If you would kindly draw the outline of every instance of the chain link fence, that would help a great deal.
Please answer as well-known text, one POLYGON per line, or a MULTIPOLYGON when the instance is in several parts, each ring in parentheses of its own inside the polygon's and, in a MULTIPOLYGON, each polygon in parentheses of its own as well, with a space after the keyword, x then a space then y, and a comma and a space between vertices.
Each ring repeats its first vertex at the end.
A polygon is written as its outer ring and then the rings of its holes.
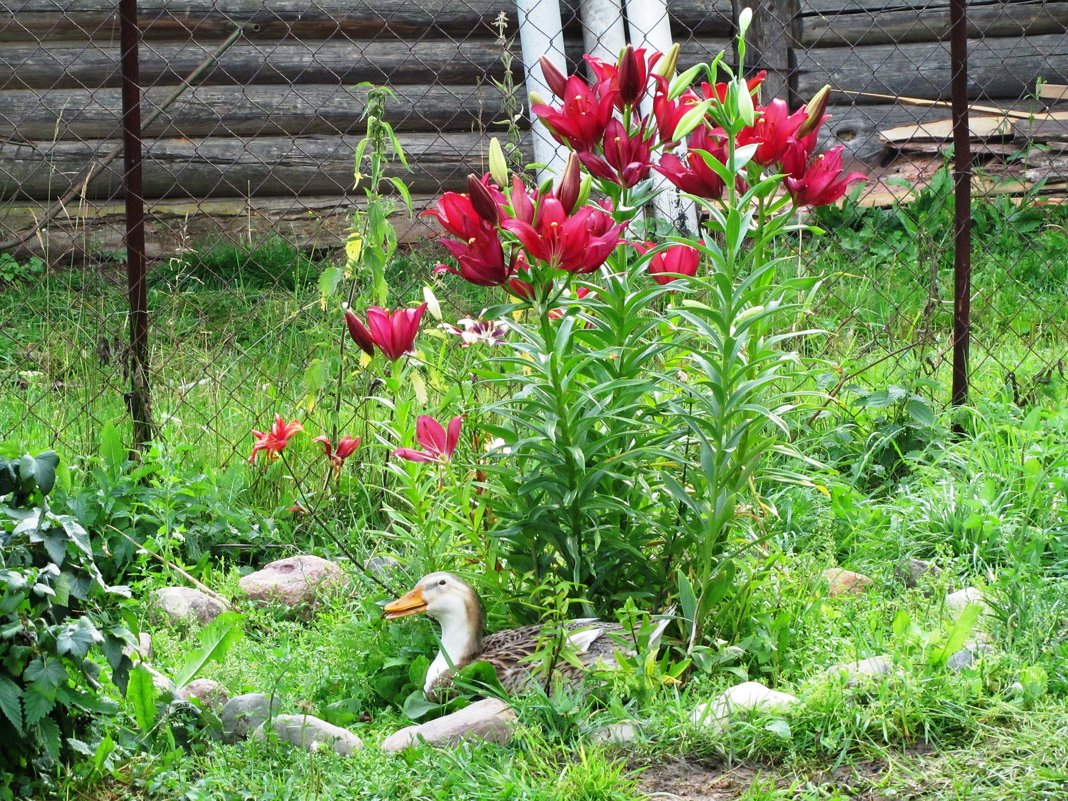
MULTIPOLYGON (((340 331, 337 310, 322 311, 314 281, 325 266, 343 260, 352 214, 364 201, 354 181, 353 155, 364 130, 368 84, 392 89, 386 112, 411 165, 391 172, 408 183, 416 212, 484 166, 489 137, 513 137, 531 157, 517 5, 503 0, 323 0, 311 3, 258 0, 145 0, 138 4, 150 321, 150 382, 157 424, 196 432, 195 442, 234 459, 247 455, 249 425, 282 408, 300 408, 314 392, 322 342, 340 331)), ((3 0, 0 7, 0 368, 5 389, 0 435, 87 453, 107 423, 122 424, 130 382, 122 183, 119 21, 114 3, 101 0, 3 0)), ((862 367, 845 378, 874 387, 909 381, 947 387, 953 316, 949 0, 759 0, 748 70, 768 69, 768 87, 799 105, 826 83, 834 88, 823 146, 844 145, 846 156, 872 176, 854 204, 827 213, 835 242, 807 243, 803 262, 828 273, 823 299, 813 313, 829 332, 826 353, 862 367)), ((975 180, 972 377, 977 393, 1007 392, 1021 404, 1061 375, 1068 350, 1068 300, 1063 202, 1068 171, 1068 89, 1068 1, 971 2, 968 10, 969 92, 975 180)), ((624 3, 624 24, 602 16, 619 2, 562 2, 562 48, 572 70, 587 49, 615 50, 621 36, 651 42, 657 4, 624 3)), ((671 37, 681 44, 680 70, 729 47, 740 2, 673 0, 667 3, 671 37)), ((390 305, 418 300, 435 260, 430 228, 419 217, 396 216, 404 251, 390 270, 390 305)), ((445 280, 435 286, 450 315, 478 312, 478 297, 445 280)))

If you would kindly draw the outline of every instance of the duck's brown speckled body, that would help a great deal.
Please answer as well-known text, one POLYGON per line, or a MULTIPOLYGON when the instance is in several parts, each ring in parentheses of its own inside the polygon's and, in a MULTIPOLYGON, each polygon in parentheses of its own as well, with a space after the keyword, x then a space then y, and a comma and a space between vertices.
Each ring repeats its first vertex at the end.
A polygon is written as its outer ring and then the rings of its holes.
MULTIPOLYGON (((444 572, 431 574, 421 579, 413 590, 385 607, 387 620, 425 612, 440 624, 442 648, 428 670, 424 691, 430 699, 449 685, 453 673, 469 664, 480 661, 491 664, 505 690, 513 694, 525 690, 532 680, 530 658, 541 646, 542 627, 538 625, 521 627, 482 636, 483 612, 477 595, 471 587, 454 575, 444 572)), ((565 680, 579 681, 585 668, 601 662, 611 667, 615 662, 614 652, 629 649, 629 636, 625 640, 622 627, 593 619, 571 620, 567 647, 583 667, 560 659, 555 670, 565 680)))

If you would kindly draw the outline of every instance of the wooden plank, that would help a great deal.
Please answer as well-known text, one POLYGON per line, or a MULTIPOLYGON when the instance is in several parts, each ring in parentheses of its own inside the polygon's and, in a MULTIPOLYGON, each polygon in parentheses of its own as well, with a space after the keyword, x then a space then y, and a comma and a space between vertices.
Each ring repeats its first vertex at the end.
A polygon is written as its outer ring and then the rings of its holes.
MULTIPOLYGON (((150 258, 164 258, 178 254, 192 245, 223 240, 241 244, 275 233, 298 248, 328 250, 343 248, 353 211, 366 205, 362 197, 325 196, 302 198, 167 200, 149 201, 146 205, 146 245, 150 258)), ((83 202, 70 208, 45 229, 29 239, 16 256, 39 255, 54 262, 69 260, 72 253, 83 257, 120 251, 124 246, 124 202, 83 202)), ((48 208, 42 203, 0 204, 0 240, 35 229, 35 223, 48 208)), ((401 244, 411 245, 441 233, 429 220, 400 211, 391 218, 401 244)), ((412 197, 415 214, 433 205, 439 195, 417 194, 412 197)))
POLYGON ((1068 141, 1068 113, 1059 119, 1043 119, 1032 122, 1026 121, 1017 121, 1014 127, 1015 136, 1019 139, 1038 142, 1068 141))
MULTIPOLYGON (((368 90, 343 85, 254 86, 209 86, 190 89, 143 132, 147 136, 261 136, 359 133, 367 124, 361 119, 368 90)), ((100 139, 121 136, 121 89, 77 90, 25 90, 0 92, 0 138, 33 140, 100 139)), ((501 119, 503 95, 494 85, 475 86, 399 85, 386 108, 386 118, 399 132, 478 131, 501 119)), ((172 91, 168 86, 145 91, 142 100, 142 117, 147 118, 172 91)), ((525 93, 520 91, 519 103, 525 103, 525 93)))
MULTIPOLYGON (((928 42, 949 39, 949 0, 927 0, 919 2, 851 3, 842 2, 822 3, 811 0, 802 0, 801 39, 803 45, 821 47, 847 45, 928 42)), ((1061 34, 1068 30, 1068 0, 1014 0, 1014 2, 970 2, 967 16, 969 37, 1006 37, 1030 35, 1061 34)))
MULTIPOLYGON (((969 131, 971 139, 980 140, 999 138, 1012 138, 1017 130, 1036 129, 1044 123, 1062 126, 1068 119, 1068 112, 1033 114, 1030 122, 1005 115, 969 116, 969 131)), ((880 132, 882 140, 888 144, 895 145, 917 140, 932 141, 949 141, 952 137, 953 122, 951 118, 927 122, 916 125, 888 129, 880 132)))
MULTIPOLYGON (((246 138, 158 139, 145 141, 144 192, 147 198, 266 197, 292 197, 350 193, 353 182, 353 155, 359 136, 311 136, 246 138)), ((56 142, 38 141, 8 144, 0 151, 0 196, 9 200, 43 200, 57 198, 80 176, 91 159, 111 146, 107 141, 93 140, 82 142, 56 142)), ((390 174, 403 177, 413 192, 431 193, 464 186, 467 174, 485 170, 484 154, 489 139, 482 134, 408 134, 401 139, 412 167, 410 171, 391 166, 390 174)), ((88 188, 88 199, 103 200, 117 198, 121 190, 122 163, 113 163, 103 170, 88 188)))
MULTIPOLYGON (((366 81, 376 84, 425 84, 433 75, 436 83, 473 85, 476 81, 502 76, 501 49, 492 39, 471 39, 462 41, 440 40, 417 41, 400 45, 394 41, 334 41, 239 43, 227 51, 199 83, 203 85, 230 85, 299 83, 322 84, 354 84, 366 81)), ((0 49, 0 90, 25 89, 112 88, 120 86, 118 41, 106 44, 69 44, 46 48, 29 45, 6 45, 0 49)), ((146 45, 141 51, 140 72, 142 86, 176 84, 188 75, 211 53, 213 46, 191 42, 146 45)))
POLYGON ((1068 100, 1068 86, 1064 85, 1050 84, 1041 84, 1038 88, 1038 95, 1040 98, 1054 101, 1064 100, 1068 100))
POLYGON ((830 117, 820 134, 820 147, 824 149, 841 144, 849 158, 866 163, 876 163, 883 155, 886 148, 879 135, 881 129, 906 124, 917 124, 939 119, 945 115, 945 110, 894 104, 874 105, 845 105, 829 106, 827 112, 830 117))
MULTIPOLYGON (((138 3, 139 20, 146 40, 216 39, 226 37, 238 23, 245 26, 245 38, 256 39, 294 38, 299 39, 470 36, 488 36, 496 33, 495 20, 503 13, 508 21, 507 34, 517 34, 515 0, 323 0, 313 3, 288 0, 266 3, 261 0, 230 0, 224 5, 209 0, 144 0, 138 3)), ((16 0, 0 4, 0 41, 48 41, 117 38, 117 19, 114 3, 92 0, 73 2, 42 0, 16 0)), ((689 35, 730 36, 733 30, 730 0, 669 0, 669 10, 675 30, 689 35)), ((566 29, 578 31, 577 0, 561 3, 566 29)))
MULTIPOLYGON (((801 97, 811 96, 826 82, 839 89, 941 100, 950 100, 949 45, 945 42, 903 45, 878 45, 849 48, 812 48, 796 51, 799 72, 798 89, 801 97)), ((1033 37, 969 40, 969 98, 1021 98, 1030 96, 1038 77, 1054 81, 1068 81, 1068 41, 1062 34, 1033 37)), ((832 101, 841 102, 847 97, 837 92, 832 101)), ((856 102, 877 102, 859 96, 856 102)))

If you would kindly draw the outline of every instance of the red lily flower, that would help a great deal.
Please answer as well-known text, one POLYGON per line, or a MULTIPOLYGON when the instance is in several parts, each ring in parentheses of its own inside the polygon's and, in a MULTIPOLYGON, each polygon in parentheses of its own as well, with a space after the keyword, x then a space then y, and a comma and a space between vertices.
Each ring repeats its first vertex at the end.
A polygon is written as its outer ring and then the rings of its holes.
POLYGON ((256 438, 249 460, 250 464, 254 462, 259 451, 266 451, 269 460, 276 459, 281 452, 287 445, 290 438, 295 434, 303 430, 301 423, 297 420, 287 423, 282 415, 276 413, 274 423, 268 432, 263 432, 252 430, 252 434, 256 438))
POLYGON ((374 356, 374 343, 373 338, 370 332, 354 313, 349 309, 345 309, 345 316, 346 323, 350 336, 360 349, 370 357, 374 356))
POLYGON ((843 146, 839 145, 816 157, 808 166, 800 178, 789 177, 785 178, 785 184, 796 206, 819 206, 828 205, 835 202, 844 196, 850 184, 867 179, 861 172, 852 172, 843 176, 842 159, 843 146))
POLYGON ((466 244, 453 240, 443 239, 438 241, 456 258, 460 269, 441 264, 435 268, 434 273, 448 272, 458 275, 470 283, 482 286, 496 286, 505 282, 511 276, 511 270, 506 262, 503 248, 496 230, 481 237, 472 237, 466 244))
POLYGON ((668 98, 669 88, 669 80, 663 76, 653 75, 656 87, 653 103, 653 114, 656 124, 660 143, 669 146, 675 144, 674 133, 683 117, 687 112, 702 100, 694 91, 687 90, 673 100, 668 98))
POLYGON ((521 251, 517 251, 513 266, 515 276, 508 280, 507 285, 509 292, 514 296, 527 301, 533 301, 536 296, 535 290, 531 280, 530 268, 525 254, 521 251))
POLYGON ((548 263, 554 268, 576 273, 590 273, 600 267, 620 242, 623 225, 614 223, 610 215, 591 206, 581 207, 569 216, 560 200, 553 194, 540 200, 532 222, 516 219, 505 220, 502 226, 518 238, 530 257, 548 263))
POLYGON ((400 309, 392 312, 379 307, 370 307, 367 313, 368 325, 376 346, 392 361, 399 359, 406 353, 412 351, 421 319, 427 308, 427 303, 424 302, 414 309, 400 309))
POLYGON ((542 120, 556 140, 579 152, 591 151, 601 140, 614 111, 615 92, 591 87, 577 75, 567 79, 564 90, 563 105, 560 111, 544 104, 536 104, 531 107, 532 112, 542 120))
MULTIPOLYGON (((684 276, 692 276, 696 274, 700 261, 700 252, 695 248, 687 245, 677 244, 654 254, 648 265, 648 272, 658 284, 665 285, 684 276)), ((645 243, 650 246, 654 243, 645 243)))
POLYGON ((740 147, 757 142, 758 146, 752 160, 763 167, 769 167, 782 161, 790 140, 794 139, 797 131, 808 117, 804 107, 790 115, 786 102, 776 98, 766 106, 757 108, 759 115, 753 126, 743 128, 738 135, 737 142, 740 147))
POLYGON ((463 417, 454 417, 449 423, 447 432, 438 421, 428 415, 422 415, 417 419, 416 434, 417 441, 425 450, 416 450, 409 448, 398 448, 392 452, 394 456, 416 462, 431 462, 435 461, 445 463, 449 461, 457 446, 463 417))
POLYGON ((653 68, 664 54, 654 50, 647 58, 645 49, 636 49, 628 43, 617 64, 613 64, 589 55, 583 56, 596 77, 597 85, 606 91, 615 93, 615 107, 622 112, 626 106, 635 107, 640 104, 646 93, 647 84, 653 68))
MULTIPOLYGON (((718 99, 720 103, 725 103, 729 84, 725 82, 718 82, 713 85, 706 82, 702 82, 702 89, 705 98, 710 99, 714 97, 718 99)), ((766 70, 762 70, 754 76, 746 80, 747 88, 751 93, 762 84, 767 75, 766 70)))
POLYGON ((690 136, 685 161, 673 153, 666 153, 661 156, 660 163, 655 169, 663 175, 674 185, 685 192, 708 199, 720 199, 726 186, 720 177, 696 151, 701 150, 705 151, 721 161, 725 161, 727 157, 727 146, 725 133, 720 129, 712 130, 705 127, 699 127, 690 136))
POLYGON ((652 142, 642 129, 634 135, 629 135, 620 121, 614 119, 608 124, 602 145, 603 157, 590 153, 580 153, 578 157, 590 173, 595 176, 629 188, 648 177, 651 167, 650 163, 652 142))
POLYGON ((339 439, 336 450, 335 451, 330 439, 325 436, 320 436, 313 439, 313 442, 322 444, 326 456, 329 461, 335 470, 340 470, 348 457, 359 447, 361 439, 345 435, 339 439))

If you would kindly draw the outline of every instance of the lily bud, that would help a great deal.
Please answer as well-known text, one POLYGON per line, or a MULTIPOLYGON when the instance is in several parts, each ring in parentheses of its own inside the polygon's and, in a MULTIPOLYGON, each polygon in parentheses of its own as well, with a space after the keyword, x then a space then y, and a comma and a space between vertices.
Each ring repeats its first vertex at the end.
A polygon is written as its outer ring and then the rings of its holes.
POLYGON ((749 6, 741 10, 738 19, 738 37, 744 39, 745 36, 751 24, 753 16, 753 11, 749 6))
POLYGON ((580 164, 577 154, 571 152, 557 191, 557 196, 566 213, 571 214, 575 208, 580 194, 581 186, 580 164))
POLYGON ((504 188, 508 183, 508 168, 506 159, 500 143, 498 139, 495 137, 491 139, 489 146, 488 159, 489 169, 491 176, 498 186, 504 188))
POLYGON ((543 106, 547 104, 543 97, 536 91, 529 91, 528 96, 529 102, 531 106, 543 106))
POLYGON ((472 207, 478 215, 491 224, 496 225, 499 220, 499 211, 496 203, 487 186, 475 174, 469 174, 468 179, 468 191, 472 207))
POLYGON ((740 119, 748 126, 752 126, 755 121, 755 111, 753 99, 746 81, 741 78, 737 78, 732 84, 733 93, 736 98, 738 114, 740 119))
POLYGON ((540 59, 540 64, 546 84, 558 99, 563 100, 565 95, 565 90, 567 79, 547 56, 543 55, 540 59))
POLYGON ((628 44, 623 51, 619 61, 617 77, 620 99, 624 105, 633 105, 640 96, 644 88, 641 84, 641 71, 636 61, 636 57, 633 46, 628 44))
POLYGON ((806 117, 797 130, 795 136, 800 139, 811 133, 819 127, 823 120, 831 90, 830 85, 824 85, 808 103, 805 107, 806 117))
POLYGON ((592 188, 592 176, 586 173, 583 177, 580 183, 580 188, 576 204, 577 207, 585 206, 588 202, 592 188))
POLYGON ((680 47, 679 43, 674 43, 655 66, 652 71, 653 74, 661 76, 670 81, 675 73, 680 47))
POLYGON ((370 332, 367 328, 351 310, 345 310, 345 317, 346 323, 351 338, 360 348, 363 352, 372 357, 374 356, 374 344, 372 336, 370 332))

